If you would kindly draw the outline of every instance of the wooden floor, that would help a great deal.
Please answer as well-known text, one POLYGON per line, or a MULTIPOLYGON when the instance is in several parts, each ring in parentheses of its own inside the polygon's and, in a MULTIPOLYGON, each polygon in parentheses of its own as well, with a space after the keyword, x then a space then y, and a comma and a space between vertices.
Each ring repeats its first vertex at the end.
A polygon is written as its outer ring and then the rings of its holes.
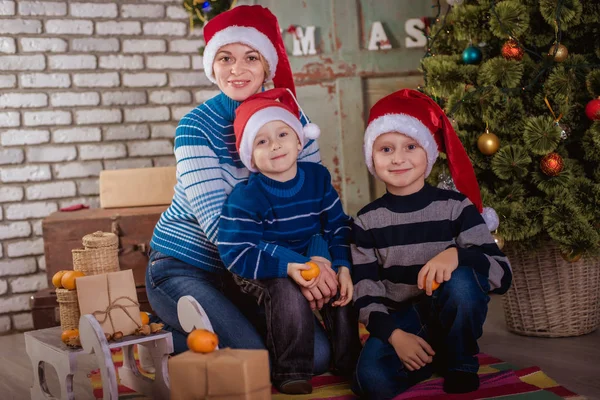
MULTIPOLYGON (((585 336, 573 338, 551 339, 524 337, 509 333, 505 327, 500 297, 493 297, 487 322, 484 329, 485 333, 480 341, 481 351, 493 355, 519 367, 539 366, 551 377, 567 388, 592 400, 600 400, 600 330, 585 336)), ((24 339, 22 333, 0 337, 0 398, 4 400, 21 400, 29 398, 29 387, 32 381, 32 369, 25 352, 24 339)), ((85 356, 78 362, 85 371, 78 372, 75 376, 75 396, 77 400, 93 399, 90 383, 85 374, 95 368, 91 356, 85 356)), ((51 392, 59 394, 55 372, 49 373, 51 392)))

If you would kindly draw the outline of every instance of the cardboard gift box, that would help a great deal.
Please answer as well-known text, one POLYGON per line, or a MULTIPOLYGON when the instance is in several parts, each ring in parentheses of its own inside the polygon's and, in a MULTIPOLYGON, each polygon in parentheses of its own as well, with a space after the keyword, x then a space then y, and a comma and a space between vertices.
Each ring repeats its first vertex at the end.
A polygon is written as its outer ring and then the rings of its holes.
POLYGON ((237 350, 227 348, 206 354, 196 353, 189 351, 170 358, 168 364, 171 393, 171 400, 198 400, 202 399, 219 400, 262 400, 271 399, 271 388, 268 352, 264 350, 237 350))
POLYGON ((77 295, 81 314, 92 314, 99 322, 105 333, 113 334, 120 331, 126 336, 134 333, 137 328, 141 326, 140 309, 132 270, 127 270, 111 273, 76 278, 77 295))
POLYGON ((99 194, 101 207, 106 208, 129 207, 149 206, 158 205, 170 205, 174 194, 174 187, 176 183, 176 167, 170 166, 168 167, 140 168, 134 169, 108 170, 104 170, 100 172, 99 183, 100 190, 99 194))

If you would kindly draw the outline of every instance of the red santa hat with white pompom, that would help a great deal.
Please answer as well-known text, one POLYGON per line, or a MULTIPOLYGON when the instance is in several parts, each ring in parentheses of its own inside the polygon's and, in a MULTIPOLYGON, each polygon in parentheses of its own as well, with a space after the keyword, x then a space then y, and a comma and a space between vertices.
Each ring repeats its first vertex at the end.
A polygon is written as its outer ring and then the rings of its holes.
POLYGON ((365 161, 371 174, 376 175, 373 164, 372 152, 374 142, 379 135, 390 132, 399 132, 416 140, 425 151, 427 155, 427 166, 425 177, 429 175, 438 156, 440 151, 446 153, 448 166, 456 188, 471 201, 482 215, 490 231, 497 230, 499 219, 495 211, 489 207, 483 207, 479 187, 472 164, 461 142, 444 112, 431 98, 415 90, 403 89, 385 97, 377 102, 371 110, 364 138, 364 147, 365 161))

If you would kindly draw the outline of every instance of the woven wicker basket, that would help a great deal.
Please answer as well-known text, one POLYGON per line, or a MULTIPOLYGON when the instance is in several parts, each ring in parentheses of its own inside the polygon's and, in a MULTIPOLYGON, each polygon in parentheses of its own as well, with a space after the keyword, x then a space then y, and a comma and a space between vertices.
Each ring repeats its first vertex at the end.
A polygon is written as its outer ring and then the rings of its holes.
POLYGON ((118 249, 118 236, 113 233, 107 232, 98 231, 91 234, 85 235, 82 240, 83 244, 86 249, 99 248, 111 248, 118 249))
POLYGON ((56 289, 57 299, 59 306, 61 328, 63 331, 71 329, 78 329, 79 325, 80 312, 78 304, 77 290, 59 289, 56 289))
POLYGON ((78 249, 72 250, 73 266, 74 270, 83 272, 86 276, 93 275, 103 274, 111 272, 116 272, 120 270, 118 255, 118 249, 108 248, 88 249, 78 249))
POLYGON ((503 299, 506 322, 509 330, 522 335, 544 337, 558 337, 577 336, 589 333, 597 329, 600 324, 600 259, 595 258, 589 259, 584 258, 572 263, 565 261, 561 256, 559 248, 553 242, 545 248, 532 251, 519 250, 506 245, 505 252, 511 262, 513 269, 513 284, 503 299))

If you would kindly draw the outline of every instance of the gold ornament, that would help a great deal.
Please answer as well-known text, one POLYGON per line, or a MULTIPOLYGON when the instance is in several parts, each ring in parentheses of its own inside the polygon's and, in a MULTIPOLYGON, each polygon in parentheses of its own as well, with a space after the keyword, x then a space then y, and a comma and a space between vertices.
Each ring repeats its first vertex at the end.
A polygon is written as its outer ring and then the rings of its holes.
POLYGON ((489 156, 495 154, 498 150, 500 146, 500 140, 495 134, 490 132, 486 128, 486 132, 478 138, 477 143, 478 148, 482 154, 489 156))
POLYGON ((552 152, 543 157, 540 162, 540 166, 543 173, 549 176, 554 177, 560 174, 564 167, 564 163, 562 157, 558 153, 552 152))
POLYGON ((568 50, 565 45, 559 44, 558 46, 558 50, 556 50, 556 55, 555 52, 556 44, 555 44, 549 49, 548 56, 553 57, 554 57, 554 61, 559 62, 563 62, 568 56, 568 50))
POLYGON ((570 252, 566 253, 561 252, 561 257, 566 261, 570 263, 574 263, 580 260, 582 256, 583 253, 581 251, 571 250, 570 252))
POLYGON ((496 232, 492 233, 492 236, 499 249, 502 250, 505 244, 505 240, 502 235, 501 235, 496 232))

